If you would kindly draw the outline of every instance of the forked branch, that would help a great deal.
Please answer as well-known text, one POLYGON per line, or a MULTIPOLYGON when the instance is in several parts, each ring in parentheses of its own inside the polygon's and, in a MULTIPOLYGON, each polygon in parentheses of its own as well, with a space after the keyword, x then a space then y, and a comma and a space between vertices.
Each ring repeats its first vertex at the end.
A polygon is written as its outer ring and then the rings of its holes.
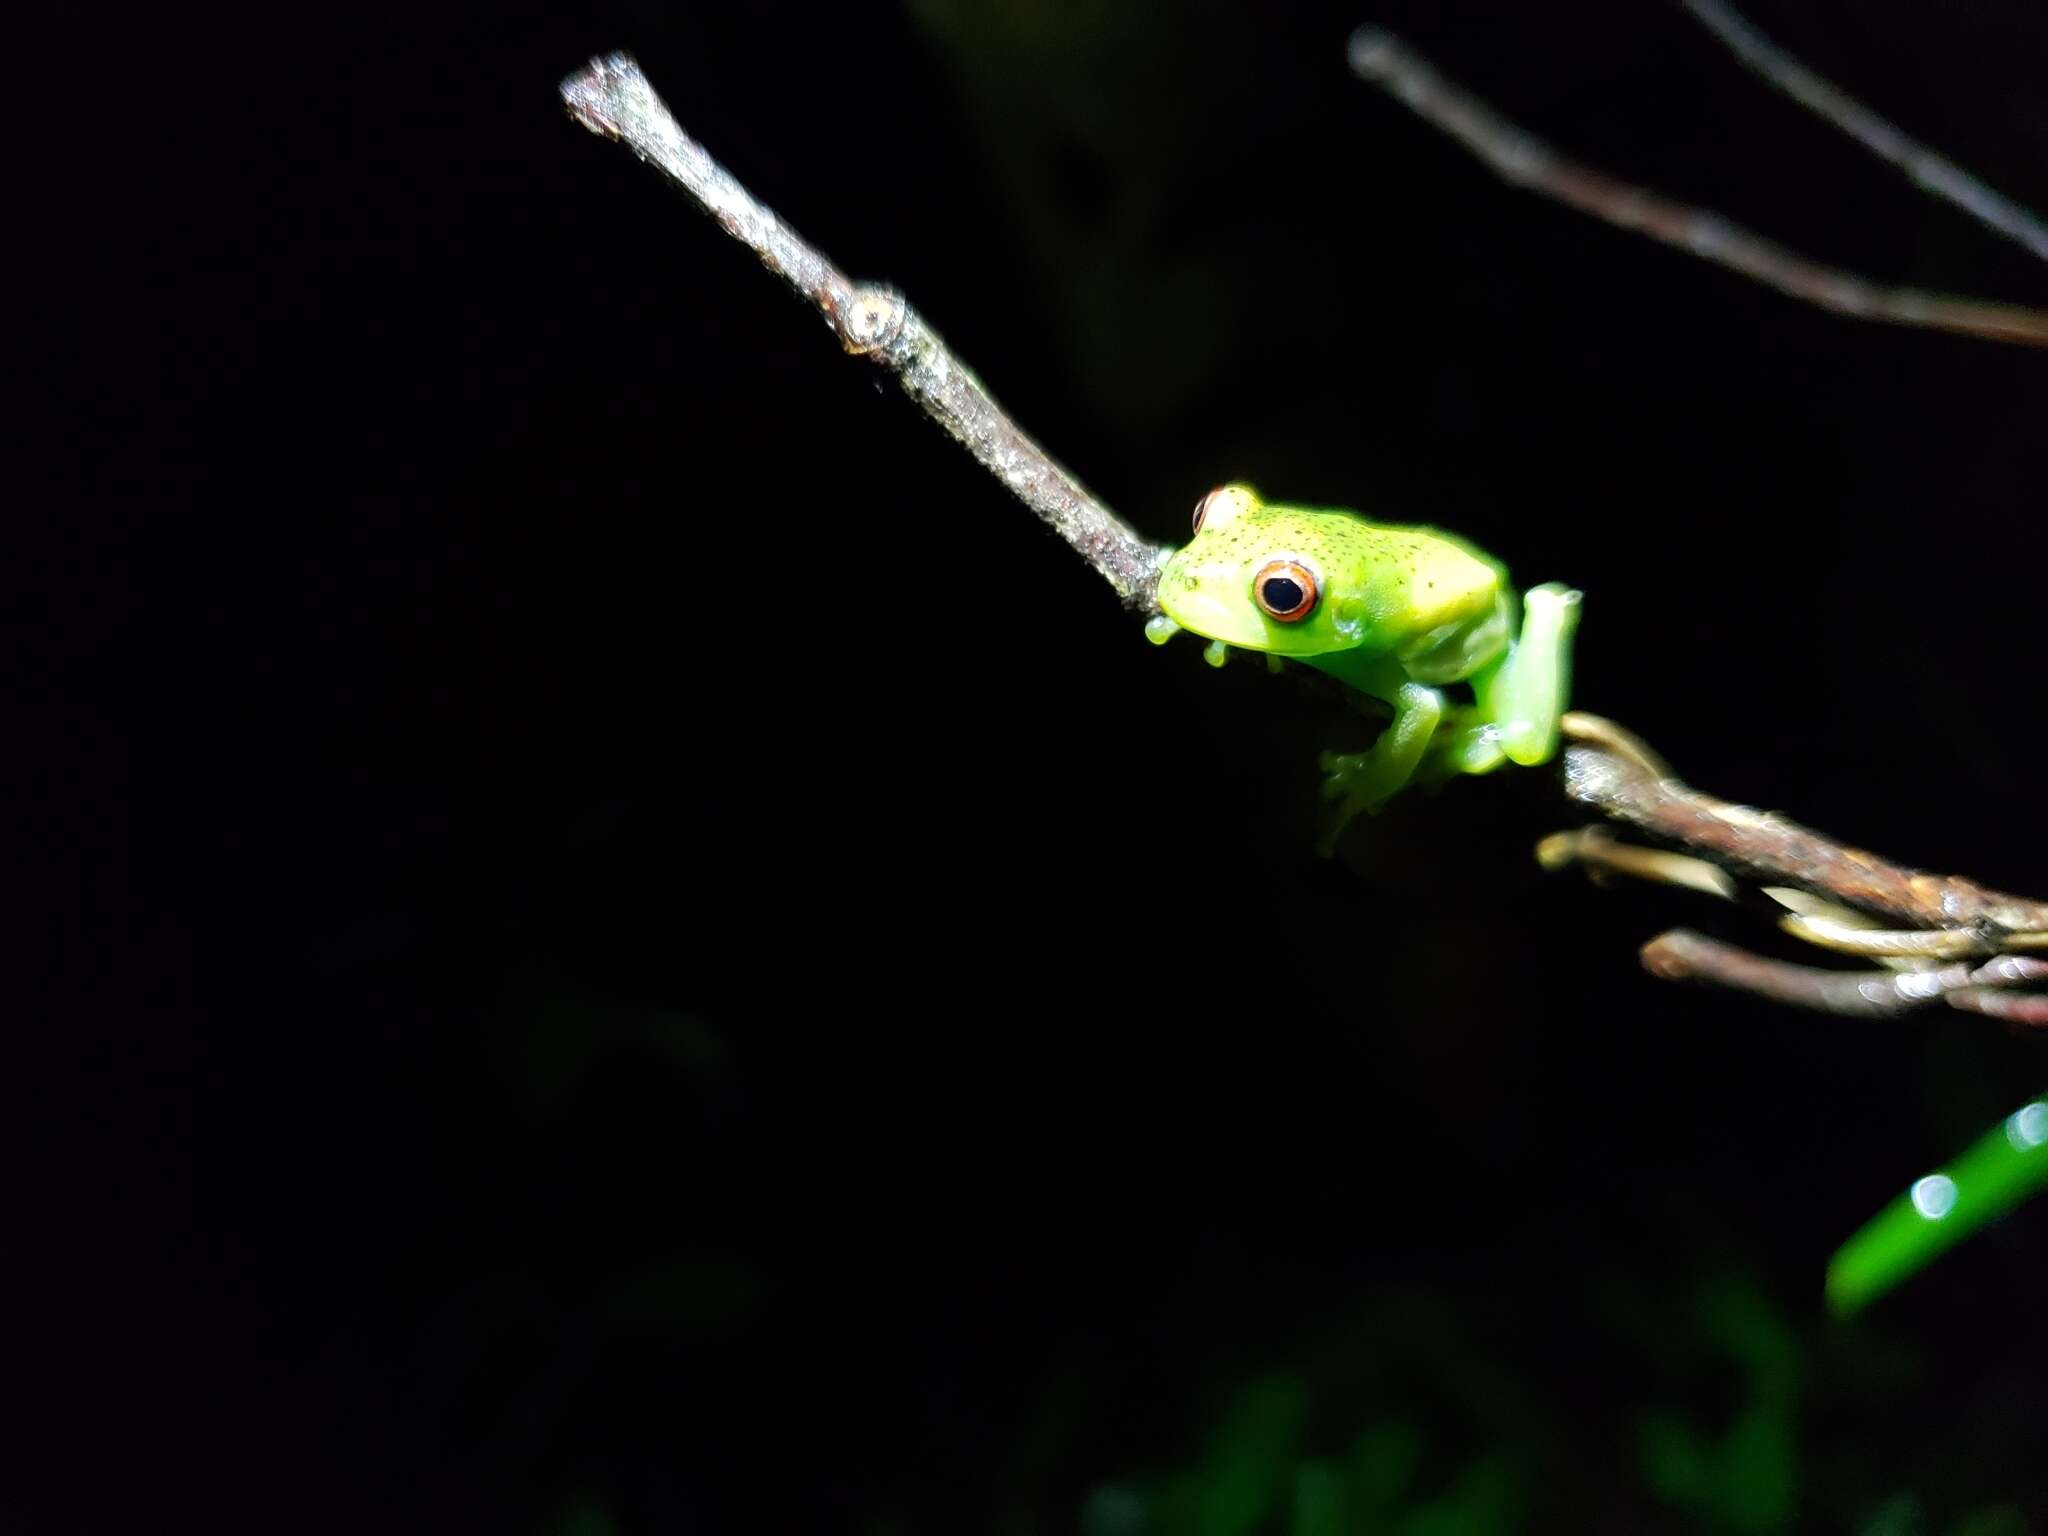
POLYGON ((1988 889, 1965 879, 1911 870, 1771 814, 1723 800, 1687 786, 1628 732, 1599 717, 1575 712, 1566 716, 1563 780, 1567 797, 1686 853, 1622 844, 1604 826, 1553 835, 1538 846, 1538 858, 1551 869, 1575 863, 1602 879, 1619 876, 1684 887, 1734 902, 1743 897, 1737 874, 1774 882, 1757 890, 1780 910, 1777 924, 1787 933, 1816 947, 1879 962, 1881 969, 1813 967, 1766 957, 1686 929, 1668 931, 1643 947, 1642 963, 1659 978, 1715 983, 1807 1009, 1854 1016, 1890 1015, 1938 1003, 2029 1025, 2048 1025, 2048 995, 2026 990, 2048 981, 2048 904, 1988 889))
MULTIPOLYGON (((2026 990, 2048 980, 2048 962, 2029 953, 2048 949, 2048 905, 1890 864, 1785 821, 1690 790, 1638 739, 1599 716, 1567 715, 1563 781, 1569 798, 1689 852, 1681 854, 1624 844, 1600 827, 1557 835, 1538 849, 1543 862, 1684 886, 1733 901, 1741 894, 1737 873, 1783 882, 1765 890, 1788 911, 1779 921, 1789 932, 1821 947, 1880 960, 1882 969, 1853 971, 1787 964, 1679 929, 1645 947, 1644 962, 1658 976, 1710 981, 1799 1006, 1856 1015, 1887 1014, 1937 1001, 2025 1024, 2048 1024, 2048 995, 2026 990)), ((752 197, 679 126, 629 56, 616 54, 595 60, 561 85, 571 115, 592 131, 624 143, 683 186, 722 226, 818 309, 847 350, 892 370, 908 394, 1094 567, 1133 610, 1156 613, 1156 579, 1165 551, 1143 540, 1090 494, 1000 409, 966 367, 893 289, 856 284, 752 197)), ((1626 222, 1655 216, 1699 237, 1695 213, 1651 200, 1623 218, 1612 199, 1649 197, 1562 163, 1441 81, 1387 39, 1353 48, 1409 101, 1528 183, 1626 222)), ((1766 251, 1762 267, 1776 279, 1804 281, 1799 268, 1766 251)), ((1960 322, 1957 301, 1936 300, 1953 328, 2000 333, 1960 322)), ((2016 310, 2031 325, 2048 341, 2048 315, 2016 310)))

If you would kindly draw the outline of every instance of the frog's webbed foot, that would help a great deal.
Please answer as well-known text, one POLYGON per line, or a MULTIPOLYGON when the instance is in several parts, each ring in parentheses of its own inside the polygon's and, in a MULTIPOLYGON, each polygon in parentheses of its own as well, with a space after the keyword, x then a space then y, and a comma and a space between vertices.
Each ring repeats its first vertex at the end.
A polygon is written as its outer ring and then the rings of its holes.
POLYGON ((1454 710, 1441 727, 1418 776, 1436 784, 1461 774, 1479 775, 1491 772, 1509 759, 1503 730, 1477 709, 1468 706, 1454 710))
POLYGON ((1436 690, 1412 682, 1403 686, 1393 701, 1396 716, 1370 751, 1362 753, 1324 753, 1320 762, 1325 776, 1321 795, 1335 807, 1317 846, 1319 854, 1330 857, 1343 830, 1359 814, 1374 814, 1413 777, 1434 735, 1443 712, 1443 699, 1436 690))

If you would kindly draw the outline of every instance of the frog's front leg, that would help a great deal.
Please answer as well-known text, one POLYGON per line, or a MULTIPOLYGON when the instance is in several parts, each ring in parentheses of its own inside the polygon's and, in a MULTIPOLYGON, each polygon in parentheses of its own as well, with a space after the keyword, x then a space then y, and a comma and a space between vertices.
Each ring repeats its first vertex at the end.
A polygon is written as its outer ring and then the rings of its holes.
POLYGON ((1337 812, 1319 844, 1319 851, 1328 856, 1345 826, 1360 812, 1374 812, 1409 781, 1427 750, 1443 714, 1444 700, 1438 690, 1410 681, 1394 691, 1394 718, 1370 751, 1358 754, 1324 753, 1320 763, 1325 773, 1323 798, 1337 802, 1337 812))
POLYGON ((1482 712, 1493 725, 1501 750, 1515 763, 1527 766, 1548 762, 1557 749, 1560 719, 1568 698, 1572 638, 1579 620, 1581 592, 1552 582, 1529 590, 1524 596, 1524 613, 1520 636, 1497 669, 1474 680, 1482 712))
POLYGON ((1487 774, 1509 760, 1527 766, 1547 761, 1555 752, 1561 715, 1567 701, 1571 637, 1578 619, 1580 593, 1554 584, 1533 589, 1527 596, 1521 634, 1472 679, 1476 703, 1449 711, 1422 771, 1425 777, 1438 780, 1459 774, 1487 774))

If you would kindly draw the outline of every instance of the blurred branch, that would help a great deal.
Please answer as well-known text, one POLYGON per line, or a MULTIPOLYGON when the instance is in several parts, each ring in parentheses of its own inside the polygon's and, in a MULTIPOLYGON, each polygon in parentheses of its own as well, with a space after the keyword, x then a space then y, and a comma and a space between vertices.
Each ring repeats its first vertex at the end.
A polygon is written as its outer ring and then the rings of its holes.
POLYGON ((888 287, 856 284, 761 204, 681 128, 630 55, 615 53, 595 60, 563 81, 560 90, 571 116, 594 133, 623 143, 681 185, 727 233, 754 251, 763 263, 818 309, 848 352, 869 358, 891 371, 911 398, 1101 574, 1130 609, 1156 613, 1156 581, 1164 552, 1141 538, 1020 429, 901 294, 888 287))
POLYGON ((1781 1003, 1840 1015, 1884 1017, 1939 1002, 2024 1025, 2048 1025, 2048 995, 2013 990, 2048 984, 2048 961, 2029 952, 2048 949, 2048 904, 1994 891, 1962 878, 1912 870, 1839 842, 1776 815, 1719 799, 1684 784, 1627 732, 1603 718, 1574 712, 1565 716, 1564 788, 1569 798, 1688 852, 1677 854, 1619 843, 1601 826, 1553 835, 1539 844, 1538 857, 1550 869, 1576 862, 1597 877, 1620 875, 1683 887, 1732 900, 1739 894, 1729 872, 1784 882, 1761 893, 1788 912, 1778 920, 1783 930, 1819 947, 1880 959, 1887 969, 1851 971, 1781 962, 1683 928, 1667 932, 1643 947, 1644 967, 1663 979, 1701 981, 1748 992, 1781 1003))
POLYGON ((1893 287, 1802 257, 1709 210, 1679 202, 1567 159, 1451 82, 1390 34, 1370 27, 1356 32, 1349 43, 1352 69, 1364 79, 1384 89, 1463 146, 1506 181, 1743 274, 1778 291, 1836 313, 1893 324, 1942 330, 2024 345, 2048 346, 2048 310, 1994 303, 1906 287, 1893 287))
MULTIPOLYGON (((1847 971, 1802 965, 1761 956, 1687 928, 1668 930, 1642 948, 1644 967, 1660 979, 1701 981, 1742 990, 1789 1005, 1848 1016, 1886 1016, 1905 1012, 1938 1000, 1956 1004, 1957 998, 2048 980, 2048 962, 2022 957, 1998 957, 1980 966, 1959 964, 1928 971, 1847 971)), ((2048 997, 2002 993, 2011 1003, 2026 1003, 2048 1023, 2048 997)))
POLYGON ((1996 192, 1959 166, 1909 136, 1792 57, 1721 0, 1679 0, 1686 10, 1720 39, 1748 67, 1775 88, 1852 137, 1876 155, 1901 168, 1918 187, 1961 208, 1989 228, 2021 244, 2037 257, 2048 261, 2048 225, 2028 209, 1996 192))

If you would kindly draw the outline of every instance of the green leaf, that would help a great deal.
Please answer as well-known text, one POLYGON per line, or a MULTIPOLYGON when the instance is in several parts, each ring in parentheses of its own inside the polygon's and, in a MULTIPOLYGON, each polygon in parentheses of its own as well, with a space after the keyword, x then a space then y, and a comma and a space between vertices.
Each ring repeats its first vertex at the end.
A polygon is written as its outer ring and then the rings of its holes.
POLYGON ((1837 1251, 1829 1265, 1826 1290, 1829 1308, 1839 1315, 1852 1315, 1931 1263, 1938 1256, 1993 1219, 2002 1216, 2048 1184, 2048 1099, 2036 1099, 2013 1113, 1948 1166, 1917 1180, 1899 1199, 1878 1214, 1837 1251))

